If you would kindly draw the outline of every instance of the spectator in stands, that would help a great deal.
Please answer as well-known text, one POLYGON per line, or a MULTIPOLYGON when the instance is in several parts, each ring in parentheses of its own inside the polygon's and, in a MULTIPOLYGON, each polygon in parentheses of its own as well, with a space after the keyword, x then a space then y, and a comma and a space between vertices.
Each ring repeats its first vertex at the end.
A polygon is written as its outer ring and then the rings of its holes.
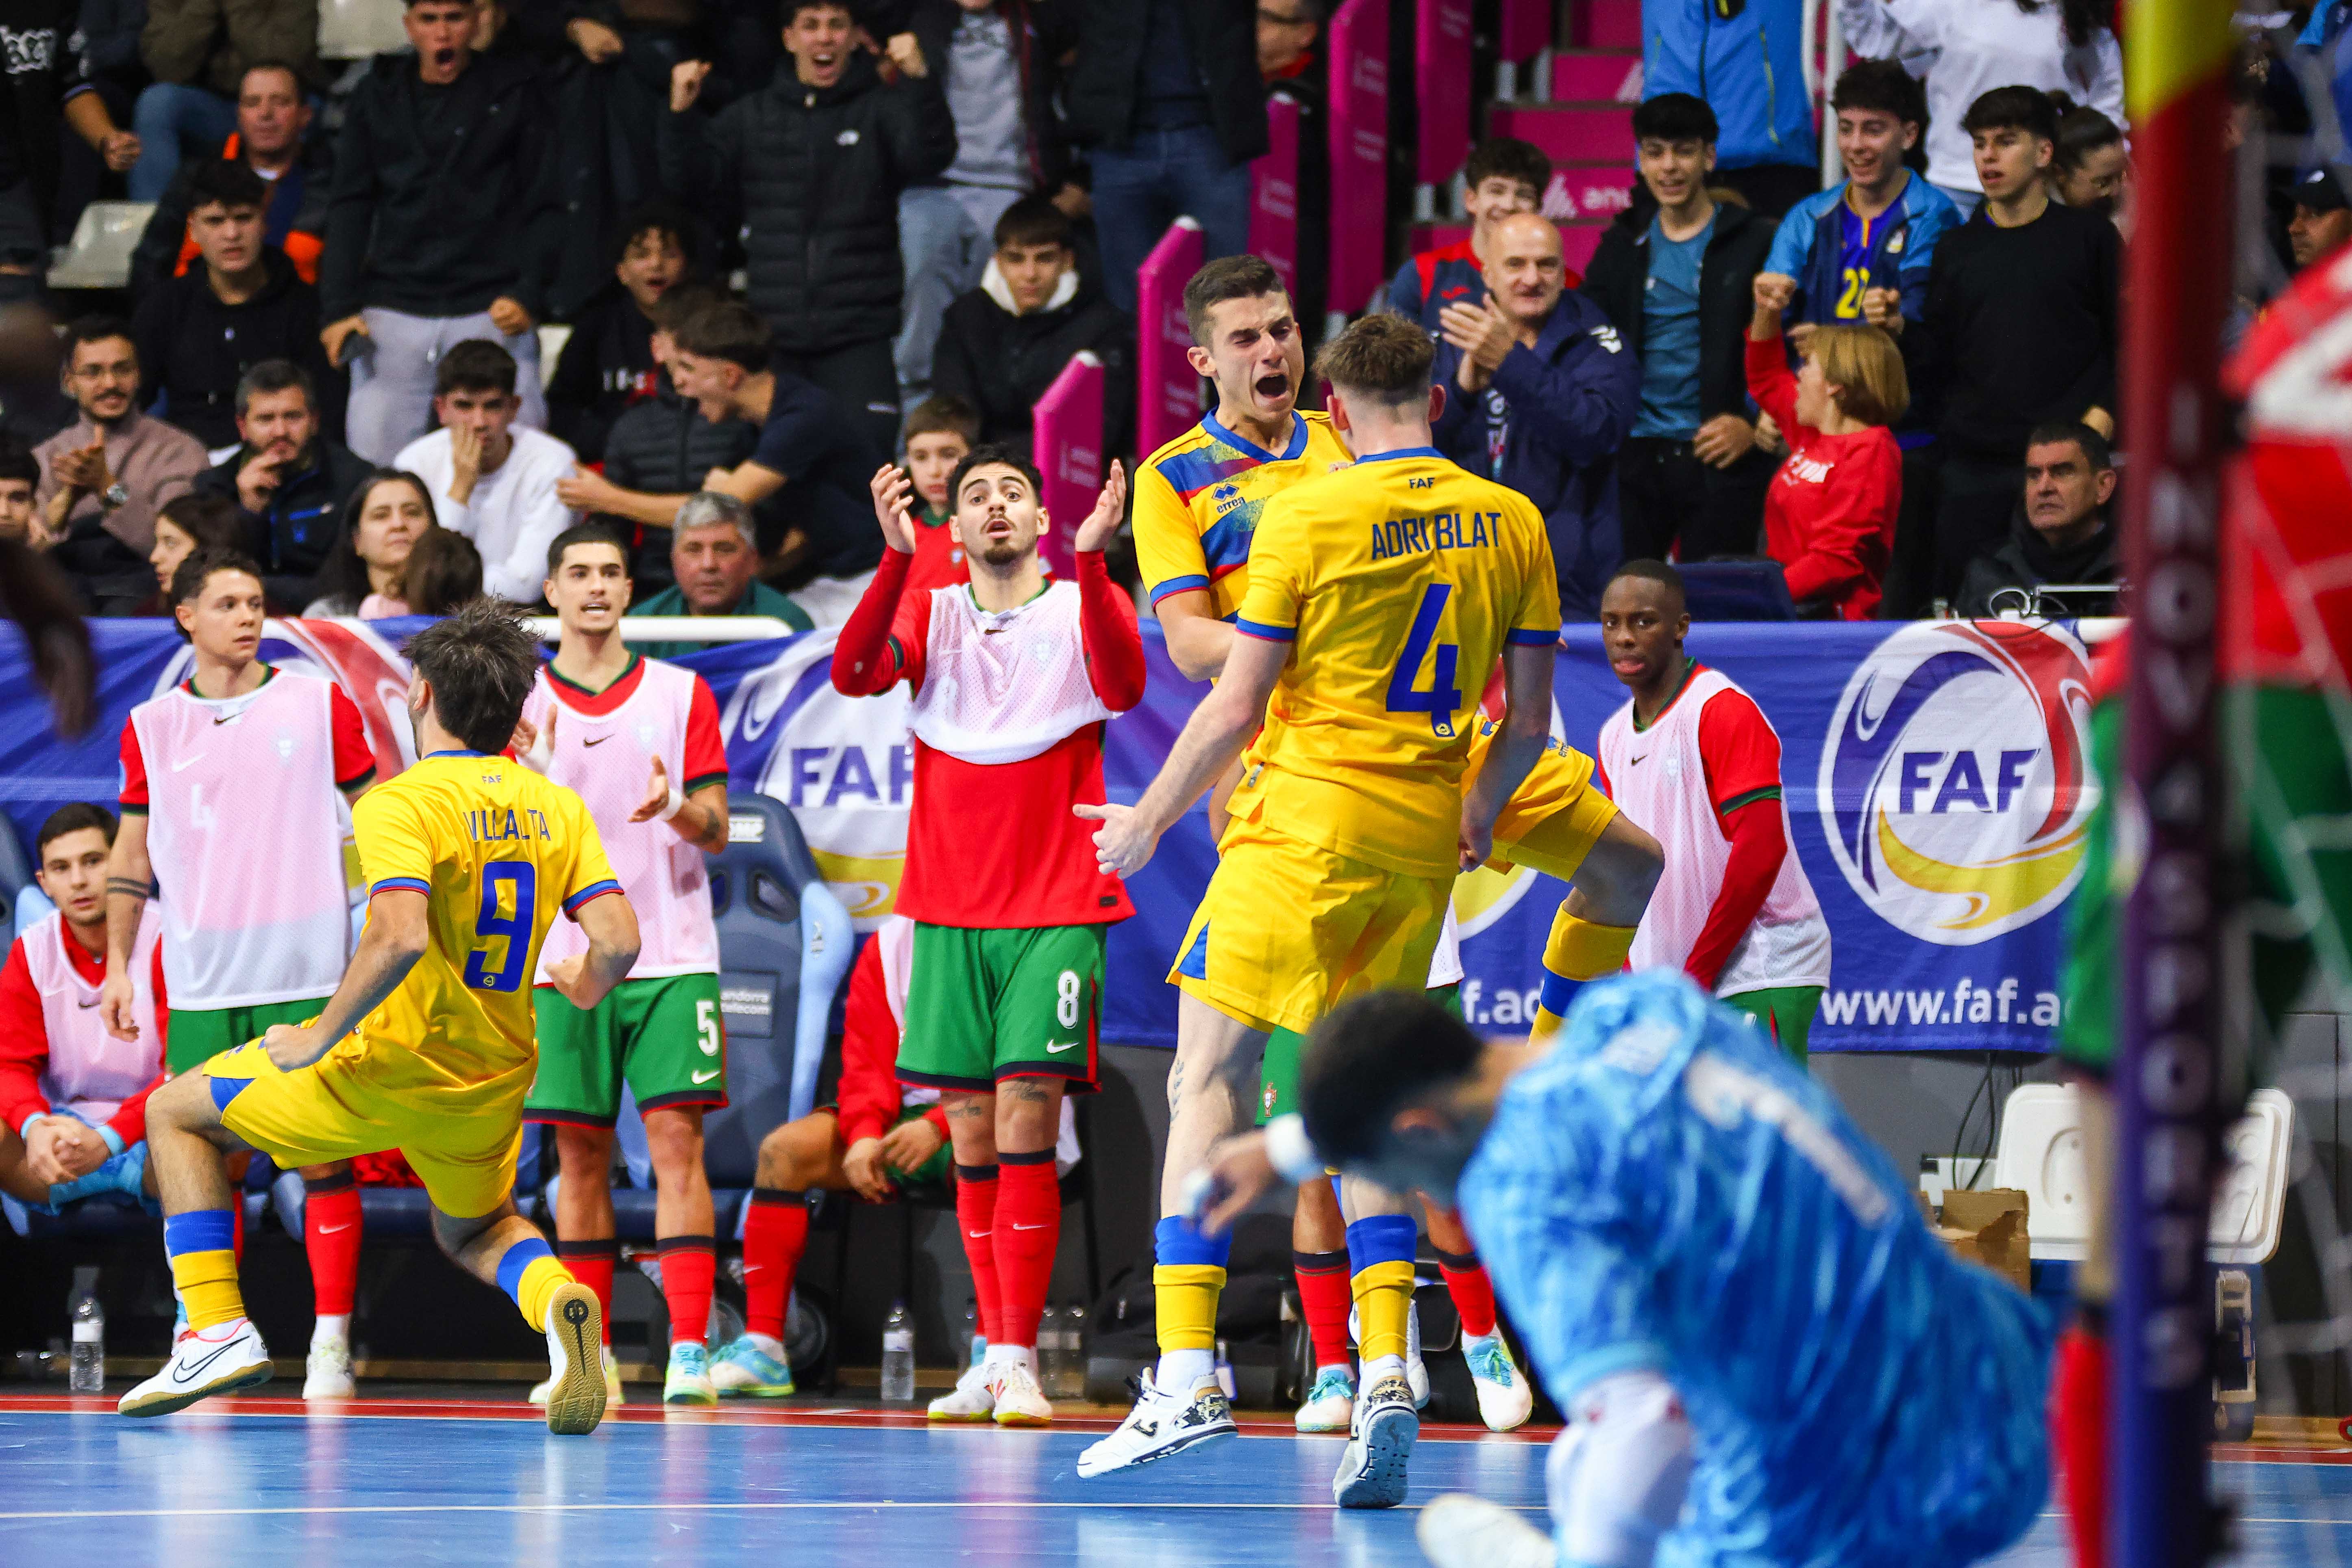
MULTIPOLYGON (((330 139, 309 134, 312 117, 302 80, 292 65, 263 60, 246 68, 236 108, 236 129, 217 149, 217 158, 239 163, 262 178, 268 190, 263 233, 264 242, 283 251, 305 282, 316 285, 331 174, 330 139)), ((188 229, 194 178, 211 159, 184 162, 162 196, 133 255, 131 287, 140 295, 193 267, 199 252, 188 229)))
POLYGON ((1313 47, 1320 36, 1323 14, 1319 0, 1276 0, 1273 5, 1258 5, 1256 16, 1256 47, 1260 78, 1269 83, 1295 76, 1314 58, 1313 47))
MULTIPOLYGON (((172 613, 171 587, 177 567, 193 554, 213 550, 242 552, 247 529, 236 506, 217 495, 193 489, 166 504, 157 515, 154 527, 154 545, 148 557, 156 579, 156 595, 138 611, 141 615, 165 616, 172 613)), ((265 595, 273 605, 281 602, 265 585, 265 595)))
POLYGON ((531 64, 515 57, 474 55, 479 13, 471 0, 410 0, 404 22, 415 53, 380 55, 347 100, 338 145, 320 285, 323 342, 333 363, 355 364, 345 428, 348 445, 369 461, 383 462, 429 428, 437 363, 467 340, 496 338, 521 367, 520 419, 534 428, 545 426, 535 322, 541 307, 562 209, 554 198, 546 104, 531 64))
POLYGON ((481 555, 469 539, 446 529, 436 527, 425 530, 412 547, 401 576, 400 607, 406 614, 441 616, 482 595, 484 569, 481 555))
POLYGON ((1269 149, 1263 83, 1255 68, 1255 0, 1084 0, 1080 40, 1065 94, 1070 137, 1089 150, 1094 210, 1103 255, 1105 292, 1119 310, 1135 312, 1138 268, 1177 216, 1189 215, 1201 224, 1206 261, 1247 249, 1252 191, 1250 163, 1269 149))
POLYGON ((1790 450, 1769 489, 1765 515, 1766 552, 1780 564, 1799 613, 1852 620, 1868 619, 1881 596, 1881 584, 1892 550, 1904 479, 1900 450, 1889 428, 1909 401, 1902 354, 1887 333, 1868 326, 1822 325, 1811 333, 1800 373, 1791 375, 1782 341, 1782 320, 1794 291, 1788 277, 1767 273, 1755 279, 1746 366, 1750 393, 1781 429, 1790 450))
MULTIPOLYGON (((812 630, 814 623, 800 605, 755 578, 761 556, 751 507, 734 496, 707 489, 688 497, 670 531, 673 585, 640 603, 633 601, 625 616, 773 616, 797 631, 812 630)), ((709 645, 693 641, 631 644, 634 650, 649 658, 670 658, 709 645)))
MULTIPOLYGON (((76 46, 80 36, 64 5, 38 4, 13 16, 6 30, 5 76, 16 110, 0 117, 0 302, 37 299, 48 263, 51 215, 58 213, 64 144, 58 133, 58 104, 62 106, 63 121, 113 174, 129 170, 139 152, 137 136, 121 128, 88 73, 86 58, 76 46)), ((76 204, 66 216, 76 216, 93 192, 88 180, 76 183, 76 204)))
POLYGON ((415 474, 389 468, 374 468, 356 486, 341 509, 343 531, 318 577, 320 595, 301 613, 306 616, 380 618, 406 613, 406 566, 420 539, 436 531, 434 497, 424 480, 415 474))
POLYGON ((58 563, 75 576, 93 614, 131 614, 152 592, 147 556, 153 544, 153 519, 163 503, 183 493, 209 464, 205 449, 194 437, 138 411, 142 381, 139 353, 131 327, 117 317, 92 316, 71 322, 65 334, 64 386, 79 411, 78 421, 36 447, 43 475, 38 497, 58 563))
POLYGON ((1656 205, 1622 214, 1605 232, 1581 289, 1603 309, 1641 368, 1641 407, 1618 461, 1625 558, 1664 560, 1675 546, 1683 562, 1754 553, 1773 459, 1757 449, 1743 365, 1755 278, 1774 241, 1775 224, 1735 202, 1717 203, 1707 190, 1718 124, 1705 101, 1686 94, 1664 94, 1644 100, 1633 112, 1640 175, 1656 205))
POLYGON ((2116 121, 2095 109, 2073 104, 2064 93, 2053 93, 2053 101, 2061 110, 2048 179, 2053 197, 2067 205, 2122 221, 2122 206, 2127 192, 2130 168, 2125 136, 2116 121))
POLYGON ((1032 452, 1034 407, 1076 353, 1091 350, 1103 363, 1104 452, 1127 451, 1133 430, 1133 325, 1078 268, 1070 220, 1051 199, 1030 195, 1010 205, 994 225, 995 248, 978 288, 956 300, 945 314, 934 358, 934 383, 940 393, 961 399, 981 411, 983 443, 1012 445, 1026 458, 1032 452))
POLYGON ((2294 185, 2293 216, 2287 226, 2289 247, 2297 271, 2305 269, 2341 248, 2352 237, 2352 210, 2347 210, 2346 174, 2333 166, 2320 166, 2306 172, 2294 185))
POLYGON ((584 464, 600 462, 614 422, 630 406, 656 394, 661 374, 651 346, 656 329, 652 314, 664 296, 688 278, 688 216, 667 204, 649 204, 632 212, 623 223, 613 285, 598 295, 575 320, 546 390, 551 432, 572 446, 584 464))
MULTIPOLYGON (((1865 302, 1876 297, 1882 319, 1892 310, 1915 328, 1924 311, 1932 262, 1938 243, 1960 220, 1949 197, 1905 164, 1924 132, 1927 101, 1917 80, 1895 60, 1860 60, 1839 76, 1832 99, 1837 145, 1847 179, 1793 206, 1777 232, 1765 270, 1794 281, 1793 301, 1782 324, 1790 353, 1801 356, 1816 325, 1866 321, 1865 302)), ((1933 585, 1936 486, 1935 407, 1916 382, 1911 405, 1895 429, 1905 458, 1904 498, 1891 563, 1883 581, 1882 618, 1907 618, 1924 612, 1933 585)))
POLYGON ((887 449, 901 410, 893 353, 904 289, 898 231, 898 195, 910 184, 940 175, 957 155, 956 131, 937 74, 910 33, 892 37, 889 58, 899 79, 886 85, 872 59, 852 44, 856 24, 845 0, 788 0, 783 37, 793 70, 708 119, 691 112, 710 68, 709 62, 683 61, 675 71, 670 113, 662 120, 659 145, 664 181, 678 196, 719 217, 722 232, 743 231, 751 302, 773 331, 777 370, 830 392, 861 425, 867 447, 887 449))
POLYGON ((1819 143, 1803 65, 1804 0, 1748 0, 1738 5, 1717 0, 1643 0, 1643 96, 1686 93, 1706 100, 1720 122, 1717 182, 1738 191, 1752 209, 1777 219, 1819 186, 1819 143))
POLYGON ((316 577, 342 536, 341 508, 371 467, 320 431, 321 401, 308 371, 288 360, 267 360, 244 372, 235 389, 236 445, 227 457, 195 480, 195 489, 232 502, 246 519, 246 537, 236 542, 263 567, 265 593, 271 602, 300 605, 317 595, 316 577))
POLYGON ((2120 123, 2124 114, 2122 55, 2108 22, 2114 8, 2103 0, 1837 0, 1847 44, 1859 56, 1901 59, 1923 73, 1930 114, 1927 140, 1927 178, 1952 198, 1964 218, 1972 216, 1985 194, 1971 151, 1970 108, 1995 89, 2020 88, 2064 92, 2120 123))
POLYGON ((436 366, 433 411, 441 427, 404 446, 392 466, 422 477, 432 495, 438 524, 473 539, 483 558, 485 590, 494 596, 526 605, 539 602, 548 547, 556 535, 580 520, 557 495, 557 484, 574 470, 577 456, 560 439, 519 424, 518 364, 499 343, 475 339, 452 347, 436 366))
POLYGON ((241 378, 257 364, 271 361, 291 361, 306 368, 315 386, 341 382, 320 344, 317 294, 282 253, 263 241, 268 187, 243 163, 214 158, 198 165, 190 182, 188 232, 199 249, 201 264, 150 290, 141 300, 134 323, 151 398, 158 413, 213 450, 238 440, 236 407, 241 378))
POLYGON ((2079 420, 2113 437, 2121 240, 2105 217, 2052 203, 2041 173, 2052 161, 2056 116, 2047 97, 2032 88, 2010 87, 1985 94, 1966 117, 1984 204, 1978 216, 1944 237, 1937 247, 1925 310, 1916 334, 1881 296, 1865 305, 1872 323, 1902 333, 1915 381, 1931 380, 1940 386, 1940 494, 1936 523, 1935 596, 1949 599, 1969 562, 2003 540, 2022 484, 2021 457, 2032 429, 2053 420, 2079 420))
POLYGON ((149 0, 141 51, 154 81, 139 95, 132 124, 141 147, 128 181, 131 201, 160 202, 180 167, 184 148, 208 153, 236 132, 245 77, 251 67, 264 61, 287 62, 312 87, 326 81, 317 55, 318 0, 242 0, 226 6, 216 0, 149 0))
MULTIPOLYGON (((962 399, 950 395, 935 395, 908 414, 905 433, 906 468, 922 509, 914 515, 919 543, 947 524, 952 516, 949 488, 954 468, 978 442, 982 426, 979 412, 962 399)), ((919 567, 924 552, 918 549, 919 567)))
POLYGON ((902 402, 911 406, 932 384, 932 347, 950 302, 981 285, 997 222, 1024 195, 1046 195, 1072 216, 1087 211, 1087 193, 1070 180, 1070 161, 1055 105, 1059 61, 1076 40, 1064 7, 1034 0, 912 0, 887 26, 912 35, 919 57, 939 75, 958 146, 953 161, 939 177, 910 184, 900 194, 898 220, 905 280, 904 314, 895 350, 902 402))
POLYGON ((36 498, 41 477, 40 466, 31 448, 11 435, 0 431, 0 538, 27 545, 36 551, 46 550, 52 542, 36 498))
POLYGON ((714 424, 739 418, 760 427, 751 456, 730 469, 713 469, 700 488, 731 494, 753 507, 761 553, 761 575, 775 584, 799 584, 795 596, 820 625, 839 624, 855 605, 879 559, 882 541, 871 523, 867 482, 884 457, 866 442, 832 396, 812 382, 772 367, 770 330, 751 308, 727 300, 689 315, 677 328, 670 372, 681 394, 698 402, 704 417, 714 424))
POLYGON ((1486 301, 1486 286, 1482 269, 1491 251, 1495 229, 1508 216, 1538 211, 1552 172, 1549 157, 1531 143, 1510 137, 1495 137, 1475 146, 1465 167, 1463 206, 1473 226, 1467 238, 1415 255, 1397 271, 1388 292, 1389 309, 1422 322, 1434 336, 1440 333, 1439 313, 1449 304, 1482 305, 1486 301))
POLYGON ((2116 595, 2039 595, 2044 586, 2121 584, 2124 572, 2121 540, 2108 511, 2118 480, 2107 440, 2099 432, 2081 424, 2053 423, 2034 429, 2026 450, 2024 494, 2005 542, 1969 563, 1956 605, 1964 617, 1983 618, 2011 611, 2053 617, 2116 614, 2121 603, 2116 595))
POLYGON ((1502 220, 1494 232, 1484 271, 1489 299, 1475 304, 1448 303, 1440 313, 1441 341, 1433 374, 1447 399, 1433 430, 1435 445, 1455 461, 1527 495, 1546 515, 1565 618, 1592 620, 1601 595, 1622 558, 1615 458, 1640 411, 1642 369, 1597 301, 1566 290, 1560 237, 1555 225, 1537 214, 1517 214, 1502 220))

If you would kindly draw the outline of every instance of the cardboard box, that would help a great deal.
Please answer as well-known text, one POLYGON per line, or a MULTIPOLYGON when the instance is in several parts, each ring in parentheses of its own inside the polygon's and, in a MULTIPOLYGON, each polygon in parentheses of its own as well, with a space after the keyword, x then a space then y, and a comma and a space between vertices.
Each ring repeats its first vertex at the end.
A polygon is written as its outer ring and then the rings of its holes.
POLYGON ((1979 1263, 2011 1280, 2021 1291, 2032 1292, 2027 1193, 2018 1189, 1947 1190, 1936 1231, 1959 1256, 1979 1263))

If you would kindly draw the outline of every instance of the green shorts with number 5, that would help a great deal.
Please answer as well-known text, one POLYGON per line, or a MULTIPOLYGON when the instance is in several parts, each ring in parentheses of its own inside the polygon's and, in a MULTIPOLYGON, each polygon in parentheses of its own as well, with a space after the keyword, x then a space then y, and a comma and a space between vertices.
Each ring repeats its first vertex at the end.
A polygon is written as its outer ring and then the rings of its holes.
POLYGON ((896 1068, 899 1081, 953 1090, 989 1091, 1006 1077, 1048 1077, 1066 1079, 1069 1091, 1083 1092, 1096 1088, 1099 999, 1105 968, 1106 928, 1097 925, 979 930, 919 924, 915 926, 905 1029, 896 1068))
POLYGON ((641 1111, 667 1105, 723 1106, 727 1103, 724 1036, 718 976, 699 973, 621 981, 596 1007, 583 1012, 550 985, 534 990, 539 1064, 535 1081, 524 1106, 526 1121, 601 1127, 615 1124, 625 1080, 641 1111))

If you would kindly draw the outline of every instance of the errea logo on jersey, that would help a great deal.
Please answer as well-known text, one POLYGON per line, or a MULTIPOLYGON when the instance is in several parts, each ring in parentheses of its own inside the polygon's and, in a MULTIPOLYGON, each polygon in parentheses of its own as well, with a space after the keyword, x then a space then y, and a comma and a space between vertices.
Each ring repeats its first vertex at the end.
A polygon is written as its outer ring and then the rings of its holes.
POLYGON ((1818 784, 1832 854, 1853 891, 1880 917, 1914 937, 1945 945, 1971 946, 2030 923, 2060 906, 2080 876, 2096 786, 2088 768, 2088 674, 2081 643, 2057 626, 1958 622, 1915 624, 1893 634, 1856 668, 1835 710, 1823 747, 1818 784))

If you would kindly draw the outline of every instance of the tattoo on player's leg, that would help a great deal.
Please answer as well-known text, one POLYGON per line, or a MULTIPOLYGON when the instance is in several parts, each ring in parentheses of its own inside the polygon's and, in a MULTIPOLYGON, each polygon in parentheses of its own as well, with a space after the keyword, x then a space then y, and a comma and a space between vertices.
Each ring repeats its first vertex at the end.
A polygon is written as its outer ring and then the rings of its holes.
POLYGON ((1045 1084, 1033 1079, 1013 1079, 1000 1085, 1000 1094, 1020 1102, 1031 1104, 1046 1104, 1053 1097, 1052 1089, 1045 1084))
POLYGON ((971 1096, 950 1101, 944 1112, 950 1121, 973 1121, 992 1118, 992 1108, 983 1097, 971 1096))
POLYGON ((1167 1101, 1171 1113, 1176 1110, 1181 1099, 1183 1080, 1183 1065, 1181 1059, 1171 1064, 1167 1083, 1167 1101))

